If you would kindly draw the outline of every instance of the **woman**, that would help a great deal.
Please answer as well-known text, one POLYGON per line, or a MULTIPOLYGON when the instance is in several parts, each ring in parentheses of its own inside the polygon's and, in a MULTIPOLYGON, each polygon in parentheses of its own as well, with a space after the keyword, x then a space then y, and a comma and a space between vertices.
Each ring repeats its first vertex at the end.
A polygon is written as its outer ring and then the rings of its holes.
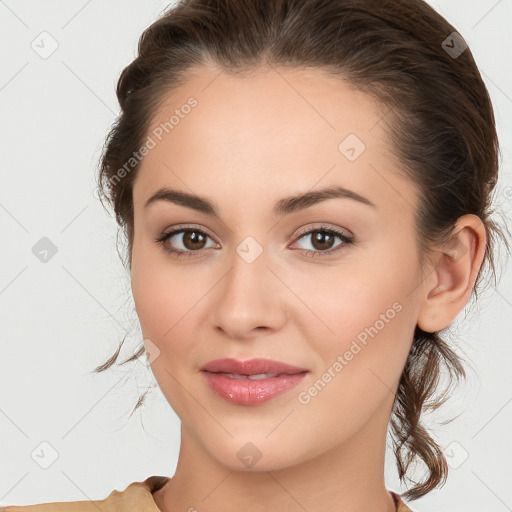
MULTIPOLYGON (((465 376, 460 360, 441 334, 463 309, 480 280, 485 265, 492 269, 494 242, 501 233, 491 216, 491 194, 498 178, 498 145, 491 102, 469 49, 454 28, 422 0, 183 0, 143 32, 137 58, 123 71, 116 90, 122 111, 106 142, 98 181, 126 234, 134 300, 145 340, 134 360, 145 352, 159 386, 181 421, 181 448, 174 477, 154 476, 98 501, 7 507, 5 511, 56 510, 206 510, 411 511, 403 499, 417 499, 444 483, 447 475, 446 457, 420 421, 421 412, 443 402, 438 380, 444 365, 452 378, 465 376), (428 471, 402 496, 385 488, 383 465, 389 426, 401 481, 406 479, 415 459, 424 463, 428 471)), ((98 372, 113 365, 119 351, 98 372)))

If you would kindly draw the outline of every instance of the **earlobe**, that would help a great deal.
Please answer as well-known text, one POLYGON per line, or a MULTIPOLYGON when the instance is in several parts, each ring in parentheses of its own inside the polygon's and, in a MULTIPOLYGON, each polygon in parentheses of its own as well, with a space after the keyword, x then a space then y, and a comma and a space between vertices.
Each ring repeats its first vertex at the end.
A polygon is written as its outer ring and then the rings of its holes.
POLYGON ((467 214, 458 219, 451 238, 436 250, 435 262, 428 278, 424 282, 423 291, 424 295, 418 317, 418 327, 426 332, 435 332, 446 328, 456 317, 465 306, 470 296, 485 255, 487 239, 485 225, 477 215, 467 214))

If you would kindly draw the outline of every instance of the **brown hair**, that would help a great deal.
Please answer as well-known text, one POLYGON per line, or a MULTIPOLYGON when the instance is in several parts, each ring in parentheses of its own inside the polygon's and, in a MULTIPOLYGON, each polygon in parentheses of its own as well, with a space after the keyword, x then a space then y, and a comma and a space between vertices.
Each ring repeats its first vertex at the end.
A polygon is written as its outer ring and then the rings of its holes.
MULTIPOLYGON (((457 218, 465 214, 475 214, 484 222, 488 237, 485 258, 473 290, 476 296, 483 266, 490 267, 496 281, 493 244, 499 235, 509 249, 507 240, 491 217, 492 193, 498 178, 499 150, 491 101, 470 50, 466 48, 459 56, 446 50, 462 43, 460 39, 453 39, 454 27, 422 0, 182 0, 144 31, 139 41, 137 58, 122 71, 117 86, 117 97, 122 109, 105 143, 98 180, 100 192, 113 207, 128 244, 128 263, 130 267, 134 227, 132 189, 138 165, 120 178, 119 172, 148 135, 150 120, 167 94, 186 80, 188 71, 197 66, 212 64, 224 72, 241 74, 261 66, 315 67, 347 80, 355 87, 375 97, 390 110, 383 119, 394 151, 403 169, 420 188, 421 196, 416 214, 418 242, 422 259, 438 244, 450 238, 457 218)), ((460 358, 437 332, 427 333, 417 327, 410 353, 399 382, 390 424, 400 481, 404 479, 412 460, 421 459, 428 469, 427 479, 410 488, 403 496, 416 500, 446 481, 448 469, 445 457, 420 420, 421 414, 444 403, 449 392, 436 396, 442 365, 448 370, 449 383, 466 375, 460 358)), ((124 338, 114 355, 94 371, 104 371, 117 360, 124 338)), ((123 364, 144 354, 144 345, 123 364)), ((134 410, 143 403, 145 393, 139 400, 134 410)))

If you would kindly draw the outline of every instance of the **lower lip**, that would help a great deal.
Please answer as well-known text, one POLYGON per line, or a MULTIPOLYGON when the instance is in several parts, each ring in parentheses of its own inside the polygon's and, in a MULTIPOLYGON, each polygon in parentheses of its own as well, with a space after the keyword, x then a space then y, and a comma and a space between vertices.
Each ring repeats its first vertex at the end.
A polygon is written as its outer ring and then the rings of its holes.
POLYGON ((247 405, 257 405, 266 402, 279 395, 295 387, 305 376, 307 372, 290 375, 286 375, 256 380, 231 378, 222 373, 215 373, 203 371, 208 386, 219 396, 232 404, 247 405))

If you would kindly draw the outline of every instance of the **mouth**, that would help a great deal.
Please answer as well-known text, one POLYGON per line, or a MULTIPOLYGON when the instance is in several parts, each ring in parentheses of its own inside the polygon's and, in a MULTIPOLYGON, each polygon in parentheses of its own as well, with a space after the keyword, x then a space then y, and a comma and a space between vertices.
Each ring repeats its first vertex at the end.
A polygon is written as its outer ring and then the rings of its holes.
POLYGON ((274 377, 282 375, 292 375, 304 372, 309 370, 307 368, 295 366, 290 364, 270 359, 262 358, 255 358, 247 360, 241 360, 230 358, 211 360, 201 367, 200 370, 215 373, 223 373, 233 375, 235 378, 242 377, 261 376, 270 375, 274 377))
POLYGON ((292 389, 309 373, 307 369, 272 360, 259 358, 243 361, 232 359, 219 359, 208 363, 200 368, 208 387, 219 397, 232 404, 241 405, 258 405, 268 401, 292 389))
MULTIPOLYGON (((233 379, 240 379, 259 380, 273 378, 278 377, 282 377, 290 375, 295 375, 297 374, 277 373, 263 373, 247 375, 248 374, 241 374, 222 372, 208 372, 223 375, 233 379)), ((303 372, 298 372, 301 373, 303 372)))

